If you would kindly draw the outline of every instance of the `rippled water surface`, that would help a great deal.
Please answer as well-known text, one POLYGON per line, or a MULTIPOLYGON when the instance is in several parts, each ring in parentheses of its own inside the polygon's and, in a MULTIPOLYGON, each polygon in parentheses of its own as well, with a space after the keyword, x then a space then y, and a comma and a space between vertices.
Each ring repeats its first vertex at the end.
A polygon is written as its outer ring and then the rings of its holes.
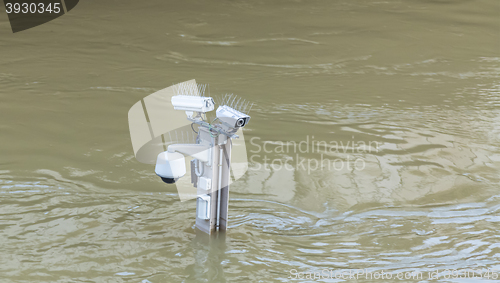
MULTIPOLYGON (((363 269, 390 272, 423 272, 423 278, 405 280, 428 282, 428 272, 456 269, 495 269, 500 272, 500 5, 498 1, 266 1, 124 1, 83 1, 69 14, 36 28, 12 35, 6 14, 0 15, 0 282, 289 282, 292 268, 299 272, 363 269), (211 94, 235 93, 255 103, 245 135, 251 170, 231 187, 228 232, 224 239, 208 239, 194 230, 195 202, 180 202, 175 187, 165 185, 155 175, 152 165, 141 164, 134 159, 126 117, 130 107, 143 97, 174 83, 193 79, 210 85, 211 94), (348 164, 349 160, 362 160, 363 168, 325 168, 313 163, 326 159, 348 164), (303 143, 307 151, 279 150, 285 144, 303 143), (279 161, 292 163, 292 169, 279 168, 279 161), (362 143, 373 146, 359 150, 362 143)), ((479 279, 441 279, 445 282, 474 282, 479 279)), ((358 282, 391 282, 359 278, 358 282)), ((324 279, 324 283, 356 280, 324 279)))

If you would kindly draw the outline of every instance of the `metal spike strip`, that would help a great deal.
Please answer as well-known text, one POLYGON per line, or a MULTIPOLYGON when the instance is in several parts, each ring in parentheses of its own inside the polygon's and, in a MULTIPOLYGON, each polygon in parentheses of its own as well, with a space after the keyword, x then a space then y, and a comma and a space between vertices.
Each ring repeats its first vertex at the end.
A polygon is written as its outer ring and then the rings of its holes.
MULTIPOLYGON (((249 114, 254 104, 239 97, 231 93, 232 94, 225 94, 219 97, 216 97, 215 100, 220 106, 225 105, 230 107, 242 113, 249 114)), ((178 95, 196 96, 200 96, 205 97, 205 94, 210 85, 206 84, 195 84, 180 83, 174 86, 176 86, 175 90, 178 95)))
POLYGON ((233 94, 223 94, 225 95, 218 96, 214 98, 217 104, 221 106, 225 105, 230 107, 242 113, 248 114, 246 110, 250 111, 253 105, 253 104, 248 101, 233 94))
POLYGON ((197 84, 197 85, 185 83, 180 83, 176 85, 175 90, 176 94, 178 95, 195 96, 204 96, 206 85, 202 84, 197 84))

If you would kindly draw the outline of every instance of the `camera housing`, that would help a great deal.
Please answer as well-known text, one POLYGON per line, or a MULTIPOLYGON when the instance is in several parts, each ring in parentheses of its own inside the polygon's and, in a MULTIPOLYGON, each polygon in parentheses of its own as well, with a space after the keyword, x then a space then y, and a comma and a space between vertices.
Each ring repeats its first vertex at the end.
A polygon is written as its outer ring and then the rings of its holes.
POLYGON ((230 128, 234 128, 236 129, 242 127, 244 127, 249 122, 250 116, 249 116, 230 107, 226 105, 222 105, 224 106, 219 106, 216 112, 216 116, 221 122, 221 123, 230 128))
POLYGON ((186 173, 185 158, 181 153, 164 151, 158 155, 156 164, 155 168, 155 172, 164 182, 168 184, 172 184, 176 182, 179 178, 183 177, 186 173))
POLYGON ((206 97, 190 95, 176 95, 171 98, 171 102, 175 110, 182 110, 186 111, 195 112, 205 113, 214 110, 215 101, 210 97, 206 97))

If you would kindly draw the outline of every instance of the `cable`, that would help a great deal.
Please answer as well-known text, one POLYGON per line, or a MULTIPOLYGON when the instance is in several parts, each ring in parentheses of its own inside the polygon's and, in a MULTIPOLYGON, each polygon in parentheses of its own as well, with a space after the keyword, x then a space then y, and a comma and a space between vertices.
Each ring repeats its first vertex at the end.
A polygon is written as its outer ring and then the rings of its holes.
POLYGON ((213 133, 212 130, 213 126, 210 124, 208 124, 208 126, 209 132, 211 137, 214 138, 218 136, 219 134, 218 132, 214 132, 217 134, 213 135, 211 134, 213 133))
POLYGON ((199 133, 193 129, 195 128, 193 127, 194 123, 191 123, 191 127, 193 131, 197 134, 199 133))
POLYGON ((195 165, 195 174, 199 177, 201 177, 203 175, 204 171, 204 167, 203 162, 199 161, 201 160, 196 160, 195 165), (201 170, 202 171, 198 172, 198 167, 199 167, 198 163, 202 164, 201 165, 201 170))
POLYGON ((213 126, 213 123, 219 119, 217 116, 212 122, 212 123, 209 124, 209 129, 211 137, 216 137, 220 134, 217 132, 216 131, 216 135, 212 135, 212 130, 211 130, 213 126))
POLYGON ((214 138, 219 136, 219 133, 215 132, 214 136, 212 133, 213 133, 210 128, 210 135, 213 139, 214 138))

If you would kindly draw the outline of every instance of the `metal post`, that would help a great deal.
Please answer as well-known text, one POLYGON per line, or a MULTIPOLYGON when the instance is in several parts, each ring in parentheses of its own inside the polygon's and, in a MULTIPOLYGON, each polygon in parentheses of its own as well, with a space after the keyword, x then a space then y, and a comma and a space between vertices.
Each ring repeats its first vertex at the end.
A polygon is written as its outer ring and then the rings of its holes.
POLYGON ((226 231, 228 223, 228 211, 229 193, 230 173, 231 151, 231 147, 232 143, 230 138, 227 138, 225 144, 221 146, 223 154, 221 170, 222 170, 221 175, 220 201, 219 225, 219 231, 226 231))
POLYGON ((218 231, 226 231, 227 227, 228 209, 230 172, 231 142, 230 138, 222 134, 215 137, 212 136, 209 130, 200 127, 200 143, 204 144, 211 143, 211 156, 209 164, 204 164, 199 166, 204 166, 202 176, 195 177, 196 181, 198 198, 197 199, 196 226, 198 229, 208 234, 212 234, 218 231), (206 182, 200 182, 201 177, 206 180, 210 180, 210 184, 208 188, 203 187, 206 182), (206 218, 204 213, 206 208, 207 203, 209 203, 209 212, 206 218))

